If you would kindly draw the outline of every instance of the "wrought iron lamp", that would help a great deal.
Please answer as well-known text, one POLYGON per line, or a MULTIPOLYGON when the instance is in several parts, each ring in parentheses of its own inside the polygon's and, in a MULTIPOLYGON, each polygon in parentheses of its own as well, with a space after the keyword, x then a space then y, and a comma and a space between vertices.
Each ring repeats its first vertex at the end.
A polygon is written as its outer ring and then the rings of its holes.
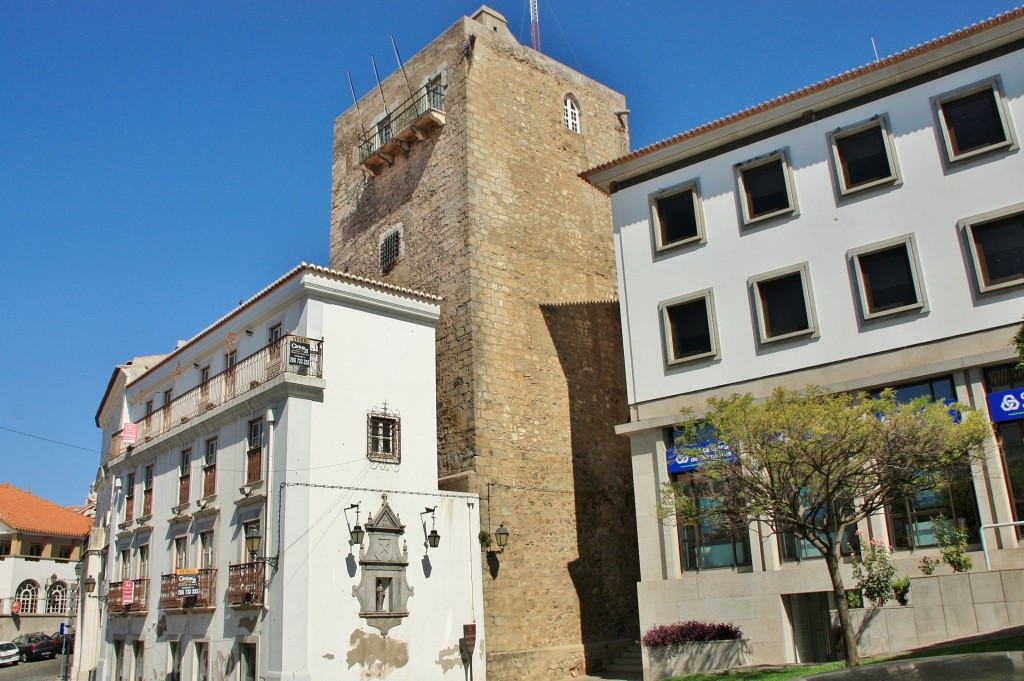
POLYGON ((246 526, 245 535, 245 546, 250 555, 251 562, 263 562, 269 565, 276 570, 278 566, 278 556, 258 558, 256 556, 262 541, 262 537, 258 523, 252 523, 246 526))
POLYGON ((356 509, 356 524, 351 526, 350 533, 351 544, 361 546, 365 535, 365 532, 359 523, 359 503, 354 503, 345 509, 346 520, 347 522, 347 512, 352 509, 356 509))
POLYGON ((435 516, 436 506, 434 507, 426 507, 424 512, 421 513, 421 517, 429 512, 431 515, 432 526, 430 531, 426 536, 427 543, 430 548, 435 548, 439 545, 440 539, 440 535, 437 531, 435 525, 435 516))
POLYGON ((494 534, 494 535, 498 549, 497 553, 502 553, 507 545, 510 533, 502 521, 494 534))

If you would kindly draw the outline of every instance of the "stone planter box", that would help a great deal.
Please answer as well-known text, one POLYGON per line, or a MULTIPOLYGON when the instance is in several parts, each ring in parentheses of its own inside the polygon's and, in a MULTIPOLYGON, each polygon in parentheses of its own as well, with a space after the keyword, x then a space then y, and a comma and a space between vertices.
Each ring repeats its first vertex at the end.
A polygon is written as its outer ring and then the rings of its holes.
POLYGON ((738 666, 751 664, 753 652, 750 639, 714 641, 654 647, 645 649, 644 681, 657 681, 675 676, 694 673, 728 669, 738 666))

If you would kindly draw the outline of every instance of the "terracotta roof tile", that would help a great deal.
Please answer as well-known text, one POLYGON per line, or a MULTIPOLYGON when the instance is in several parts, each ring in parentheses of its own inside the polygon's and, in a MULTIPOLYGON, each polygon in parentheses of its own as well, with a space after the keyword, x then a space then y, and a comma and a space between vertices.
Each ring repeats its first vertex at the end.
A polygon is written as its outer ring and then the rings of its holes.
POLYGON ((591 175, 616 167, 681 142, 726 126, 756 114, 808 96, 814 93, 881 69, 915 56, 941 47, 1019 18, 1024 17, 1024 7, 1020 7, 948 34, 863 66, 850 70, 838 75, 710 122, 639 149, 628 154, 585 171, 579 175, 588 181, 591 175))
POLYGON ((13 530, 63 536, 82 537, 88 533, 93 524, 92 520, 3 482, 0 486, 0 520, 13 530))

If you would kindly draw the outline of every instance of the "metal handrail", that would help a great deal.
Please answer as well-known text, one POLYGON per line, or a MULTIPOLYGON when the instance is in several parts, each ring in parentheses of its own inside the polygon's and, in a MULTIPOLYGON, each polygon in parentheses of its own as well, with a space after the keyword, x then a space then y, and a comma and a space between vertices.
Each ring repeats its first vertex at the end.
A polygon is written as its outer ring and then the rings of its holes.
POLYGON ((982 525, 979 530, 979 534, 981 539, 981 543, 986 565, 986 570, 990 572, 991 568, 990 561, 986 543, 984 531, 987 529, 991 529, 1003 527, 1020 526, 1024 525, 1024 521, 1015 521, 1011 522, 1007 522, 982 525))
POLYGON ((444 111, 445 85, 434 83, 420 88, 383 121, 364 131, 359 142, 359 161, 363 161, 412 124, 421 116, 429 110, 444 111))
MULTIPOLYGON (((323 340, 307 339, 311 346, 308 366, 292 365, 288 363, 288 341, 300 337, 293 335, 286 335, 269 343, 262 348, 174 399, 169 403, 133 421, 139 426, 139 441, 145 441, 179 427, 191 420, 283 373, 295 373, 322 378, 322 366, 323 340)), ((111 461, 121 456, 128 450, 123 443, 122 430, 112 436, 109 457, 111 461)))

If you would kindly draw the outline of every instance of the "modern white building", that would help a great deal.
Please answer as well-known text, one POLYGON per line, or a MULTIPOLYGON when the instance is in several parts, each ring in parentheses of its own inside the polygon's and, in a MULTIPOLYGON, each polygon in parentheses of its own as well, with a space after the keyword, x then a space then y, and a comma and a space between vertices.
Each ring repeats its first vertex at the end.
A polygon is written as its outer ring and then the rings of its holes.
POLYGON ((75 678, 120 681, 388 678, 403 679, 484 678, 481 573, 477 496, 437 491, 434 333, 439 299, 303 263, 166 356, 140 358, 115 370, 96 416, 104 436, 97 523, 83 575, 83 638, 75 678), (97 631, 92 660, 84 633, 97 631))
MULTIPOLYGON (((583 173, 585 179, 611 193, 631 415, 617 430, 631 441, 641 572, 638 588, 641 629, 685 619, 734 620, 753 641, 756 663, 828 658, 829 577, 813 549, 756 523, 742 536, 721 535, 712 527, 665 527, 655 518, 655 503, 660 484, 689 476, 686 458, 673 456, 673 428, 683 408, 704 412, 708 397, 747 392, 764 397, 777 386, 798 389, 814 384, 838 391, 896 388, 900 395, 957 399, 990 414, 994 426, 986 457, 949 488, 911 499, 860 528, 896 546, 902 572, 915 576, 921 555, 937 555, 929 521, 941 512, 968 527, 977 550, 982 525, 1024 520, 1024 409, 1012 410, 1024 390, 1024 377, 1009 342, 1024 313, 1024 159, 1018 145, 1024 129, 1024 10, 1015 11, 686 132, 583 173)), ((963 621, 932 626, 919 608, 916 640, 922 642, 1024 622, 1021 598, 1001 592, 988 608, 962 608, 963 621)), ((994 571, 1024 564, 1014 529, 984 529, 994 571)), ((985 570, 980 551, 974 563, 985 570)))
POLYGON ((22 634, 40 632, 51 634, 57 632, 62 623, 66 623, 73 597, 76 578, 74 567, 80 557, 84 538, 93 524, 90 519, 3 482, 0 486, 0 640, 8 641, 22 634))

